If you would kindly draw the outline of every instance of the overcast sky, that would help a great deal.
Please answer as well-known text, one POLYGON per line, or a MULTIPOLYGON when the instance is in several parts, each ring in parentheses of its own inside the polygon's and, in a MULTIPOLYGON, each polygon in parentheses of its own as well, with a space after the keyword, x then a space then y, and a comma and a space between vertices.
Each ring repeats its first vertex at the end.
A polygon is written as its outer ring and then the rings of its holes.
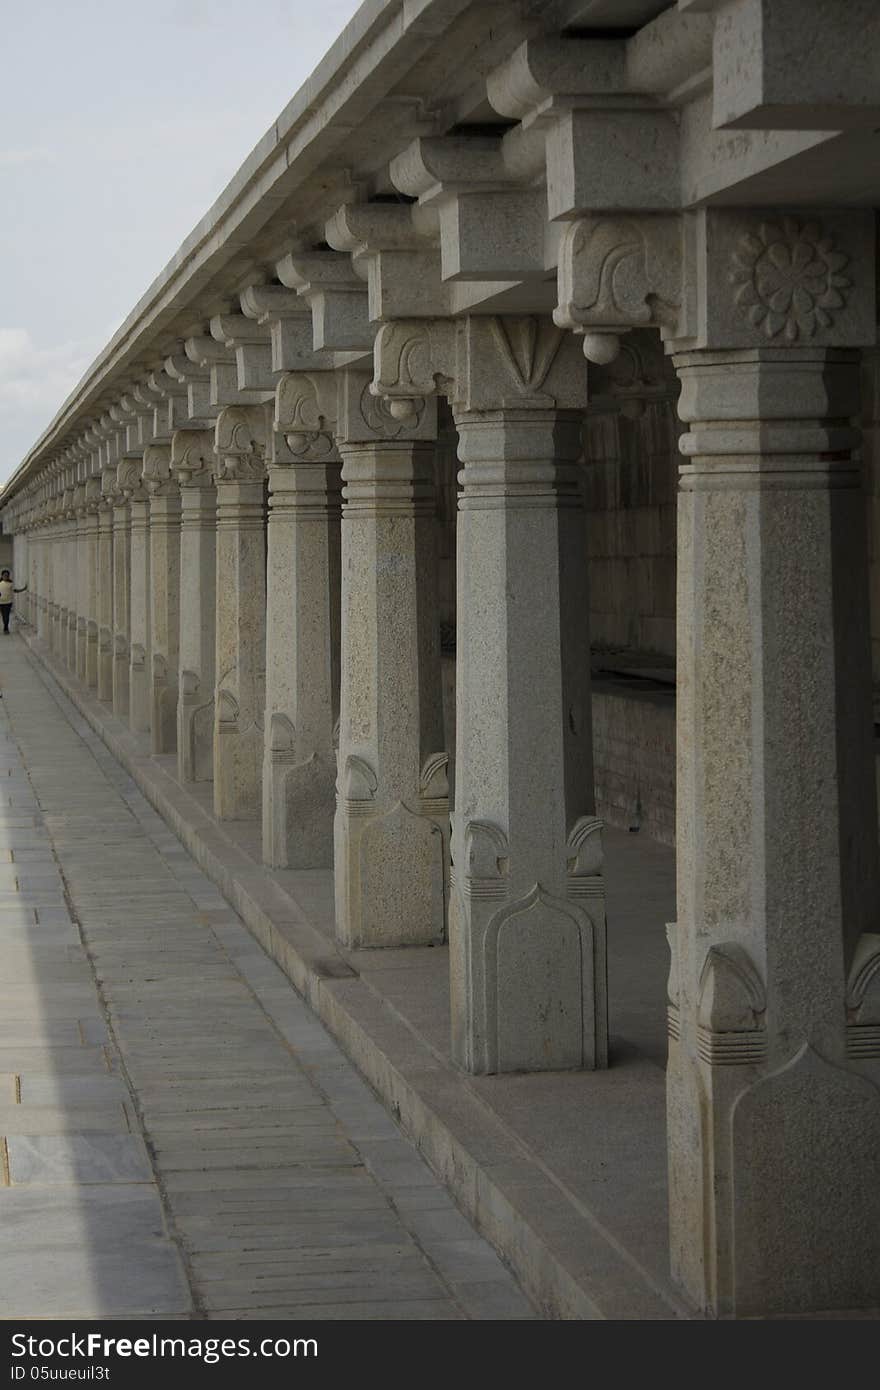
POLYGON ((0 484, 10 475, 94 358, 356 11, 359 0, 155 0, 9 0, 3 7, 3 66, 0 81, 0 484))

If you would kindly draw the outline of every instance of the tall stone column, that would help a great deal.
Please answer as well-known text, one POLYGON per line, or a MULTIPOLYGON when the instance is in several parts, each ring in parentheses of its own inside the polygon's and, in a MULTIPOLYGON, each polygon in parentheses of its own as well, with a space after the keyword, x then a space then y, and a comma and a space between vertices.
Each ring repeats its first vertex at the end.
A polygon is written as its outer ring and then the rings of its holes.
POLYGON ((151 741, 152 751, 157 754, 176 752, 179 651, 180 569, 180 490, 170 471, 171 445, 151 444, 145 449, 143 473, 144 483, 150 495, 149 525, 150 567, 150 621, 151 655, 150 667, 151 741))
POLYGON ((267 433, 265 408, 232 406, 219 412, 215 432, 217 511, 216 563, 216 683, 214 737, 214 808, 217 818, 235 820, 260 819, 262 800, 263 728, 265 697, 265 602, 266 588, 265 513, 265 452, 267 433))
POLYGON ((65 573, 66 619, 63 634, 63 653, 66 664, 71 673, 76 674, 77 615, 79 598, 78 584, 79 520, 77 509, 77 489, 71 486, 65 493, 67 504, 67 520, 65 544, 65 573))
POLYGON ((102 500, 98 511, 97 576, 98 665, 97 674, 97 692, 99 700, 111 702, 113 693, 113 494, 116 482, 116 467, 102 474, 102 500))
POLYGON ((454 872, 449 926, 453 1057, 462 1068, 477 1073, 606 1066, 607 1059, 606 929, 600 821, 595 816, 590 698, 587 563, 579 472, 587 368, 576 344, 545 319, 486 317, 460 321, 402 321, 380 328, 375 347, 376 384, 398 417, 438 380, 447 382, 458 429, 463 488, 458 517, 456 749, 452 855, 454 872))
POLYGON ((436 521, 432 450, 436 429, 435 401, 421 401, 404 420, 394 416, 386 403, 372 395, 365 374, 343 373, 337 440, 343 461, 341 672, 338 796, 335 822, 336 928, 341 941, 352 947, 427 944, 444 939, 447 889, 448 800, 447 757, 443 744, 438 612, 436 601, 436 521))
POLYGON ((270 443, 267 578, 267 638, 265 747, 263 778, 263 861, 274 867, 332 868, 336 770, 334 731, 339 709, 340 531, 341 488, 340 463, 329 427, 336 417, 336 374, 290 374, 281 379, 276 394, 276 430, 270 443))
POLYGON ((75 641, 73 668, 78 679, 85 683, 88 624, 88 539, 89 517, 86 506, 85 483, 79 483, 75 491, 76 529, 75 539, 76 571, 75 641))
POLYGON ((86 685, 93 690, 97 688, 98 653, 97 566, 98 544, 98 512, 100 497, 100 478, 93 476, 87 480, 85 493, 87 506, 85 536, 85 664, 83 679, 86 685))
POLYGON ((150 504, 142 483, 129 493, 130 517, 130 650, 129 673, 129 725, 134 732, 149 732, 151 725, 151 636, 149 510, 150 504))
POLYGON ((53 531, 50 552, 50 579, 52 594, 50 632, 50 650, 53 657, 57 658, 60 652, 61 606, 64 579, 60 562, 64 549, 64 534, 65 524, 61 507, 61 499, 56 490, 53 502, 53 531))
MULTIPOLYGON (((129 712, 129 671, 130 651, 129 634, 130 612, 130 524, 129 503, 121 490, 116 496, 113 512, 113 634, 112 657, 112 698, 114 715, 127 718, 129 712)), ((117 478, 121 480, 121 471, 117 478)))
POLYGON ((37 559, 36 565, 38 590, 37 595, 37 635, 41 640, 46 641, 48 633, 47 629, 49 600, 48 569, 47 560, 50 544, 46 529, 46 519, 43 515, 38 536, 37 559))
POLYGON ((474 1073, 606 1066, 607 1062, 606 934, 601 824, 595 816, 590 689, 587 565, 579 468, 587 370, 575 344, 543 321, 501 320, 492 325, 470 323, 472 376, 454 405, 462 467, 457 536, 456 796, 453 823, 454 900, 450 929, 453 1049, 458 1064, 474 1073), (513 362, 520 379, 518 404, 509 379, 513 362))
POLYGON ((172 472, 180 487, 181 511, 180 550, 180 603, 178 724, 177 733, 178 771, 181 781, 210 781, 213 777, 214 703, 216 623, 216 492, 212 471, 214 463, 212 431, 184 429, 175 432, 172 442, 172 472))
POLYGON ((850 419, 860 411, 856 354, 832 348, 766 347, 677 355, 684 434, 679 504, 677 857, 678 922, 671 930, 669 1105, 670 1207, 673 1271, 699 1305, 721 1316, 875 1306, 880 1286, 880 1093, 867 1078, 880 1079, 880 941, 864 498, 850 419))

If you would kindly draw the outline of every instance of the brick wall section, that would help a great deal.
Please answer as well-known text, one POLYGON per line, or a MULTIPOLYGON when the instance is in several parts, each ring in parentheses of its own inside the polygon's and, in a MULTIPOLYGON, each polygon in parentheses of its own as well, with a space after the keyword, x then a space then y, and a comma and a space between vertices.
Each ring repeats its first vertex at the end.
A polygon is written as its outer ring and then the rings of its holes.
POLYGON ((665 844, 674 845, 675 829, 675 702, 673 689, 645 692, 620 688, 612 681, 596 680, 593 689, 593 727, 597 812, 607 823, 626 829, 637 827, 644 834, 665 844))
POLYGON ((624 336, 620 357, 606 368, 590 368, 590 408, 585 421, 584 485, 591 584, 591 644, 597 650, 626 650, 675 657, 676 498, 681 426, 676 414, 677 378, 655 332, 638 331, 624 336))
POLYGON ((880 348, 863 351, 861 388, 862 402, 863 457, 865 468, 866 508, 867 514, 870 596, 870 614, 873 682, 875 689, 875 720, 880 714, 880 348))

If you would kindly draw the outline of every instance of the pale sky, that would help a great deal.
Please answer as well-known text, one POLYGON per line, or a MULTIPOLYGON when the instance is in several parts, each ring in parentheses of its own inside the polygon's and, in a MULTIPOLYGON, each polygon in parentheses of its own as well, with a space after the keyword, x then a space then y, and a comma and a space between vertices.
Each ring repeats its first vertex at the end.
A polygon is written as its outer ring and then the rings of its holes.
POLYGON ((2 6, 3 72, 0 81, 0 484, 10 475, 102 347, 315 66, 359 6, 357 0, 153 0, 7 0, 2 6))

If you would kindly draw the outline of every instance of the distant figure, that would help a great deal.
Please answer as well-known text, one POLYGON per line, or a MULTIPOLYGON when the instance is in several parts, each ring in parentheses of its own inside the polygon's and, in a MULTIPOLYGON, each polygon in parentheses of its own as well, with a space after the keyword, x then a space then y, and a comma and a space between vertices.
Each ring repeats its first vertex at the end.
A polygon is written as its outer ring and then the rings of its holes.
POLYGON ((0 574, 0 616, 2 616, 3 634, 8 636, 10 619, 14 598, 14 594, 22 592, 26 589, 27 585, 18 588, 14 587, 9 569, 4 569, 0 574))

